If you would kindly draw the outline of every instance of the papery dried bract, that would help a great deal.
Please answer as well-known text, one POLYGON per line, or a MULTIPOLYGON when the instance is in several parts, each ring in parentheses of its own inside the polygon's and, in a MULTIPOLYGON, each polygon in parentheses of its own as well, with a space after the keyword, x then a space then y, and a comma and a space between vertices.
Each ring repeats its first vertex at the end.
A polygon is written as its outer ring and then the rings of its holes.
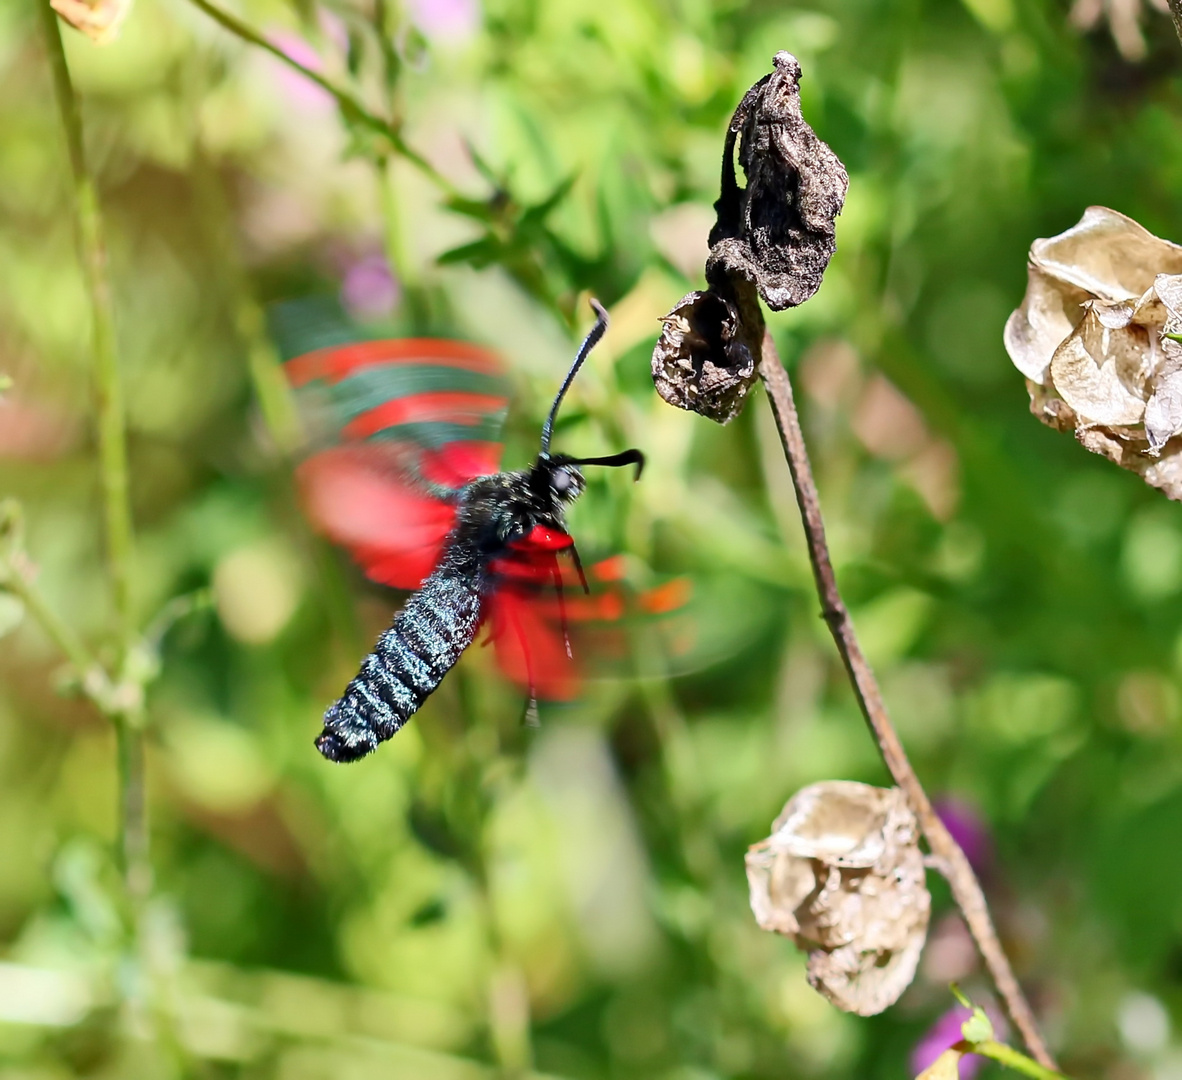
POLYGON ((1131 309, 1124 305, 1114 308, 1098 308, 1092 304, 1079 325, 1056 349, 1050 365, 1050 375, 1058 392, 1077 414, 1086 416, 1093 425, 1116 426, 1136 424, 1143 418, 1146 399, 1134 388, 1143 384, 1146 374, 1143 361, 1150 348, 1145 329, 1128 324, 1131 309))
POLYGON ((775 311, 801 304, 816 292, 836 247, 835 219, 841 211, 848 188, 848 176, 838 156, 817 136, 802 116, 799 97, 800 64, 793 55, 782 50, 773 57, 774 70, 748 91, 732 118, 724 153, 722 189, 715 206, 719 217, 709 239, 711 253, 707 276, 712 281, 719 270, 738 275, 757 285, 761 298, 775 311), (732 161, 735 137, 740 138, 739 157, 748 185, 739 190, 732 161))
POLYGON ((752 347, 758 349, 758 344, 743 341, 739 310, 716 292, 692 292, 681 299, 663 319, 664 326, 652 355, 652 375, 655 387, 662 398, 674 406, 696 412, 725 424, 737 414, 748 390, 757 378, 756 359, 752 347))
POLYGON ((925 939, 930 909, 917 823, 901 792, 847 781, 827 781, 804 788, 791 799, 773 825, 773 835, 750 848, 746 858, 751 908, 761 928, 789 935, 808 955, 809 983, 841 1009, 863 1015, 877 1014, 895 1002, 913 979, 925 939))
POLYGON ((117 35, 132 6, 132 0, 50 0, 50 4, 62 19, 100 45, 110 43, 117 35))
POLYGON ((1026 298, 1006 323, 1004 341, 1012 361, 1027 379, 1032 412, 1050 426, 1073 433, 1084 446, 1137 473, 1172 498, 1182 498, 1182 462, 1168 461, 1182 452, 1182 386, 1182 345, 1162 336, 1182 331, 1182 247, 1153 235, 1130 218, 1104 207, 1089 207, 1077 225, 1055 237, 1037 240, 1031 245, 1026 298))

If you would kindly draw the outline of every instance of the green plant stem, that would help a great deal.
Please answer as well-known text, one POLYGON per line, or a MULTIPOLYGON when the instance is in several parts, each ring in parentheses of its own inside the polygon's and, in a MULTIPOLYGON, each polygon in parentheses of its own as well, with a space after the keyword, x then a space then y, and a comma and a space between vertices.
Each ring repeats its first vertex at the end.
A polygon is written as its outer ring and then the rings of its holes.
MULTIPOLYGON (((222 271, 215 285, 232 317, 246 357, 248 371, 264 425, 276 450, 283 456, 291 455, 301 442, 301 426, 293 394, 283 371, 278 353, 267 331, 265 313, 256 296, 243 262, 234 229, 233 215, 220 178, 202 143, 200 132, 195 125, 192 133, 194 152, 191 174, 202 220, 210 223, 222 271)), ((192 116, 196 116, 203 83, 196 75, 186 96, 192 116)))
POLYGON ((0 566, 0 586, 20 600, 29 614, 40 626, 76 670, 83 686, 92 695, 96 678, 103 687, 107 684, 106 675, 98 661, 91 655, 82 641, 69 625, 51 609, 38 589, 32 584, 19 566, 7 564, 0 566))
POLYGON ((354 95, 293 58, 252 27, 235 16, 207 0, 190 0, 193 4, 224 28, 249 44, 267 52, 323 89, 333 97, 346 116, 361 122, 387 139, 397 154, 403 157, 448 195, 459 194, 453 184, 425 158, 407 144, 397 126, 373 113, 354 95))
MULTIPOLYGON (((143 794, 145 788, 143 739, 142 686, 133 685, 128 676, 136 636, 131 585, 133 533, 124 409, 119 377, 112 295, 107 269, 107 256, 96 186, 87 165, 80 112, 64 50, 58 18, 47 0, 37 0, 42 16, 58 106, 71 164, 74 206, 79 232, 80 256, 91 307, 101 481, 104 499, 108 571, 112 585, 119 651, 115 669, 117 686, 110 692, 90 695, 114 723, 120 750, 119 851, 133 912, 147 888, 148 829, 143 794)), ((84 656, 79 644, 45 608, 38 616, 75 664, 84 656)), ((84 682, 92 666, 83 665, 84 682)))
POLYGON ((119 793, 120 803, 118 848, 134 924, 138 924, 143 906, 150 892, 152 876, 149 855, 149 837, 146 798, 146 772, 144 758, 143 717, 141 710, 132 707, 114 716, 119 772, 119 793))
POLYGON ((976 1043, 965 1041, 956 1044, 954 1048, 964 1053, 974 1053, 994 1060, 1006 1067, 1024 1074, 1036 1080, 1069 1080, 1065 1075, 1042 1065, 1010 1046, 993 1040, 976 1043))
POLYGON ((64 51, 57 15, 46 0, 37 0, 42 13, 60 117, 69 153, 73 182, 73 199, 79 234, 80 254, 91 310, 97 400, 99 453, 104 500, 108 569, 112 585, 121 652, 125 655, 133 636, 131 580, 133 536, 123 399, 119 381, 112 296, 107 270, 107 255, 96 188, 85 158, 80 114, 64 51))
POLYGON ((235 306, 235 323, 247 354, 249 372, 265 427, 282 455, 292 454, 300 444, 300 424, 293 396, 274 346, 267 334, 264 313, 257 300, 247 290, 244 282, 243 290, 239 292, 235 306))

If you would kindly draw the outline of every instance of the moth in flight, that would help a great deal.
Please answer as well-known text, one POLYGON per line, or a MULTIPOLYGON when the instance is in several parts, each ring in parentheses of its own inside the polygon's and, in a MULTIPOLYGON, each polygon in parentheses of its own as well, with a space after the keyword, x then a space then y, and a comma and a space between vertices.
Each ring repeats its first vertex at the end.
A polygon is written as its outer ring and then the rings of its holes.
POLYGON ((524 679, 531 697, 564 697, 573 676, 559 556, 569 556, 583 589, 587 583, 564 514, 585 488, 582 466, 636 467, 638 479, 645 459, 637 448, 606 456, 581 458, 550 451, 555 418, 570 385, 609 323, 604 308, 592 300, 597 319, 564 378, 542 428, 539 453, 528 469, 498 472, 500 445, 497 434, 508 400, 501 366, 493 353, 461 342, 413 339, 331 345, 292 359, 284 367, 299 395, 322 402, 341 423, 340 442, 309 457, 297 471, 308 515, 325 533, 349 549, 372 579, 413 592, 337 701, 328 708, 316 746, 327 759, 343 763, 364 757, 406 724, 487 624, 504 669, 524 679), (557 632, 551 614, 556 598, 559 617, 557 632))

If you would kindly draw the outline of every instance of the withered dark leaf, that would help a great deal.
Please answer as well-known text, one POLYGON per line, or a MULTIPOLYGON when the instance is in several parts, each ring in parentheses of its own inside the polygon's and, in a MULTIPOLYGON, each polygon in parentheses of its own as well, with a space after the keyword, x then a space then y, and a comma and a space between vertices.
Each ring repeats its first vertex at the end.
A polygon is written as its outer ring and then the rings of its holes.
POLYGON ((724 151, 721 192, 715 207, 719 218, 710 236, 711 255, 707 271, 708 280, 715 281, 720 271, 739 275, 757 285, 761 297, 773 311, 799 305, 816 293, 835 247, 835 217, 841 212, 848 187, 848 176, 838 156, 817 136, 802 116, 799 96, 800 64, 793 55, 783 50, 773 57, 774 70, 747 92, 731 120, 724 151), (736 137, 739 141, 739 161, 748 182, 745 190, 738 187, 733 160, 736 137))
POLYGON ((726 423, 736 415, 748 390, 757 378, 756 355, 741 335, 740 313, 736 306, 714 291, 690 293, 681 299, 663 319, 664 326, 652 355, 652 375, 656 389, 664 400, 677 407, 702 414, 720 423, 726 423))
POLYGON ((657 391, 668 403, 725 423, 738 414, 746 394, 757 378, 765 329, 759 298, 775 311, 800 304, 816 293, 835 247, 835 217, 840 213, 848 186, 848 176, 838 157, 814 133, 801 115, 799 96, 800 64, 783 50, 773 58, 774 70, 747 91, 729 125, 724 149, 720 197, 715 204, 716 222, 709 235, 710 253, 705 266, 708 291, 687 294, 663 319, 664 329, 653 352, 651 370, 657 391), (747 187, 738 186, 734 161, 736 141, 747 187))

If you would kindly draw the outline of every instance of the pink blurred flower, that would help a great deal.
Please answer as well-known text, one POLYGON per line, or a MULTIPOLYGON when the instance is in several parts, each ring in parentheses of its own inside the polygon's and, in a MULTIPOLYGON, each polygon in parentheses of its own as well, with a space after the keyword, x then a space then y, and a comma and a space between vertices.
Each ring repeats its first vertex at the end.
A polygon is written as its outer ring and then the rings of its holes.
POLYGON ((430 40, 443 42, 464 40, 474 35, 480 26, 480 10, 478 0, 410 0, 409 9, 411 19, 417 28, 430 40))
MULTIPOLYGON (((972 1015, 970 1010, 960 1005, 956 1005, 937 1019, 916 1044, 910 1058, 910 1076, 916 1076, 927 1068, 946 1050, 962 1039, 961 1025, 972 1015)), ((977 1054, 962 1057, 958 1067, 961 1080, 972 1080, 987 1060, 977 1054)), ((999 1039, 1004 1038, 1006 1029, 1004 1021, 991 1004, 985 1008, 999 1039)))
POLYGON ((978 811, 967 802, 954 796, 947 796, 933 800, 934 808, 945 826, 965 853, 975 871, 981 873, 989 870, 993 857, 993 844, 988 825, 978 811))
MULTIPOLYGON (((332 108, 334 104, 332 96, 317 84, 289 66, 276 59, 273 63, 275 68, 276 80, 291 104, 298 108, 321 112, 332 108)), ((288 57, 307 68, 318 73, 323 69, 323 63, 318 53, 307 41, 295 34, 285 31, 277 31, 269 34, 270 40, 288 57)))
POLYGON ((369 255, 354 262, 345 272, 340 292, 341 300, 347 311, 353 316, 361 320, 371 320, 388 316, 396 307, 401 295, 400 285, 383 255, 369 255))

